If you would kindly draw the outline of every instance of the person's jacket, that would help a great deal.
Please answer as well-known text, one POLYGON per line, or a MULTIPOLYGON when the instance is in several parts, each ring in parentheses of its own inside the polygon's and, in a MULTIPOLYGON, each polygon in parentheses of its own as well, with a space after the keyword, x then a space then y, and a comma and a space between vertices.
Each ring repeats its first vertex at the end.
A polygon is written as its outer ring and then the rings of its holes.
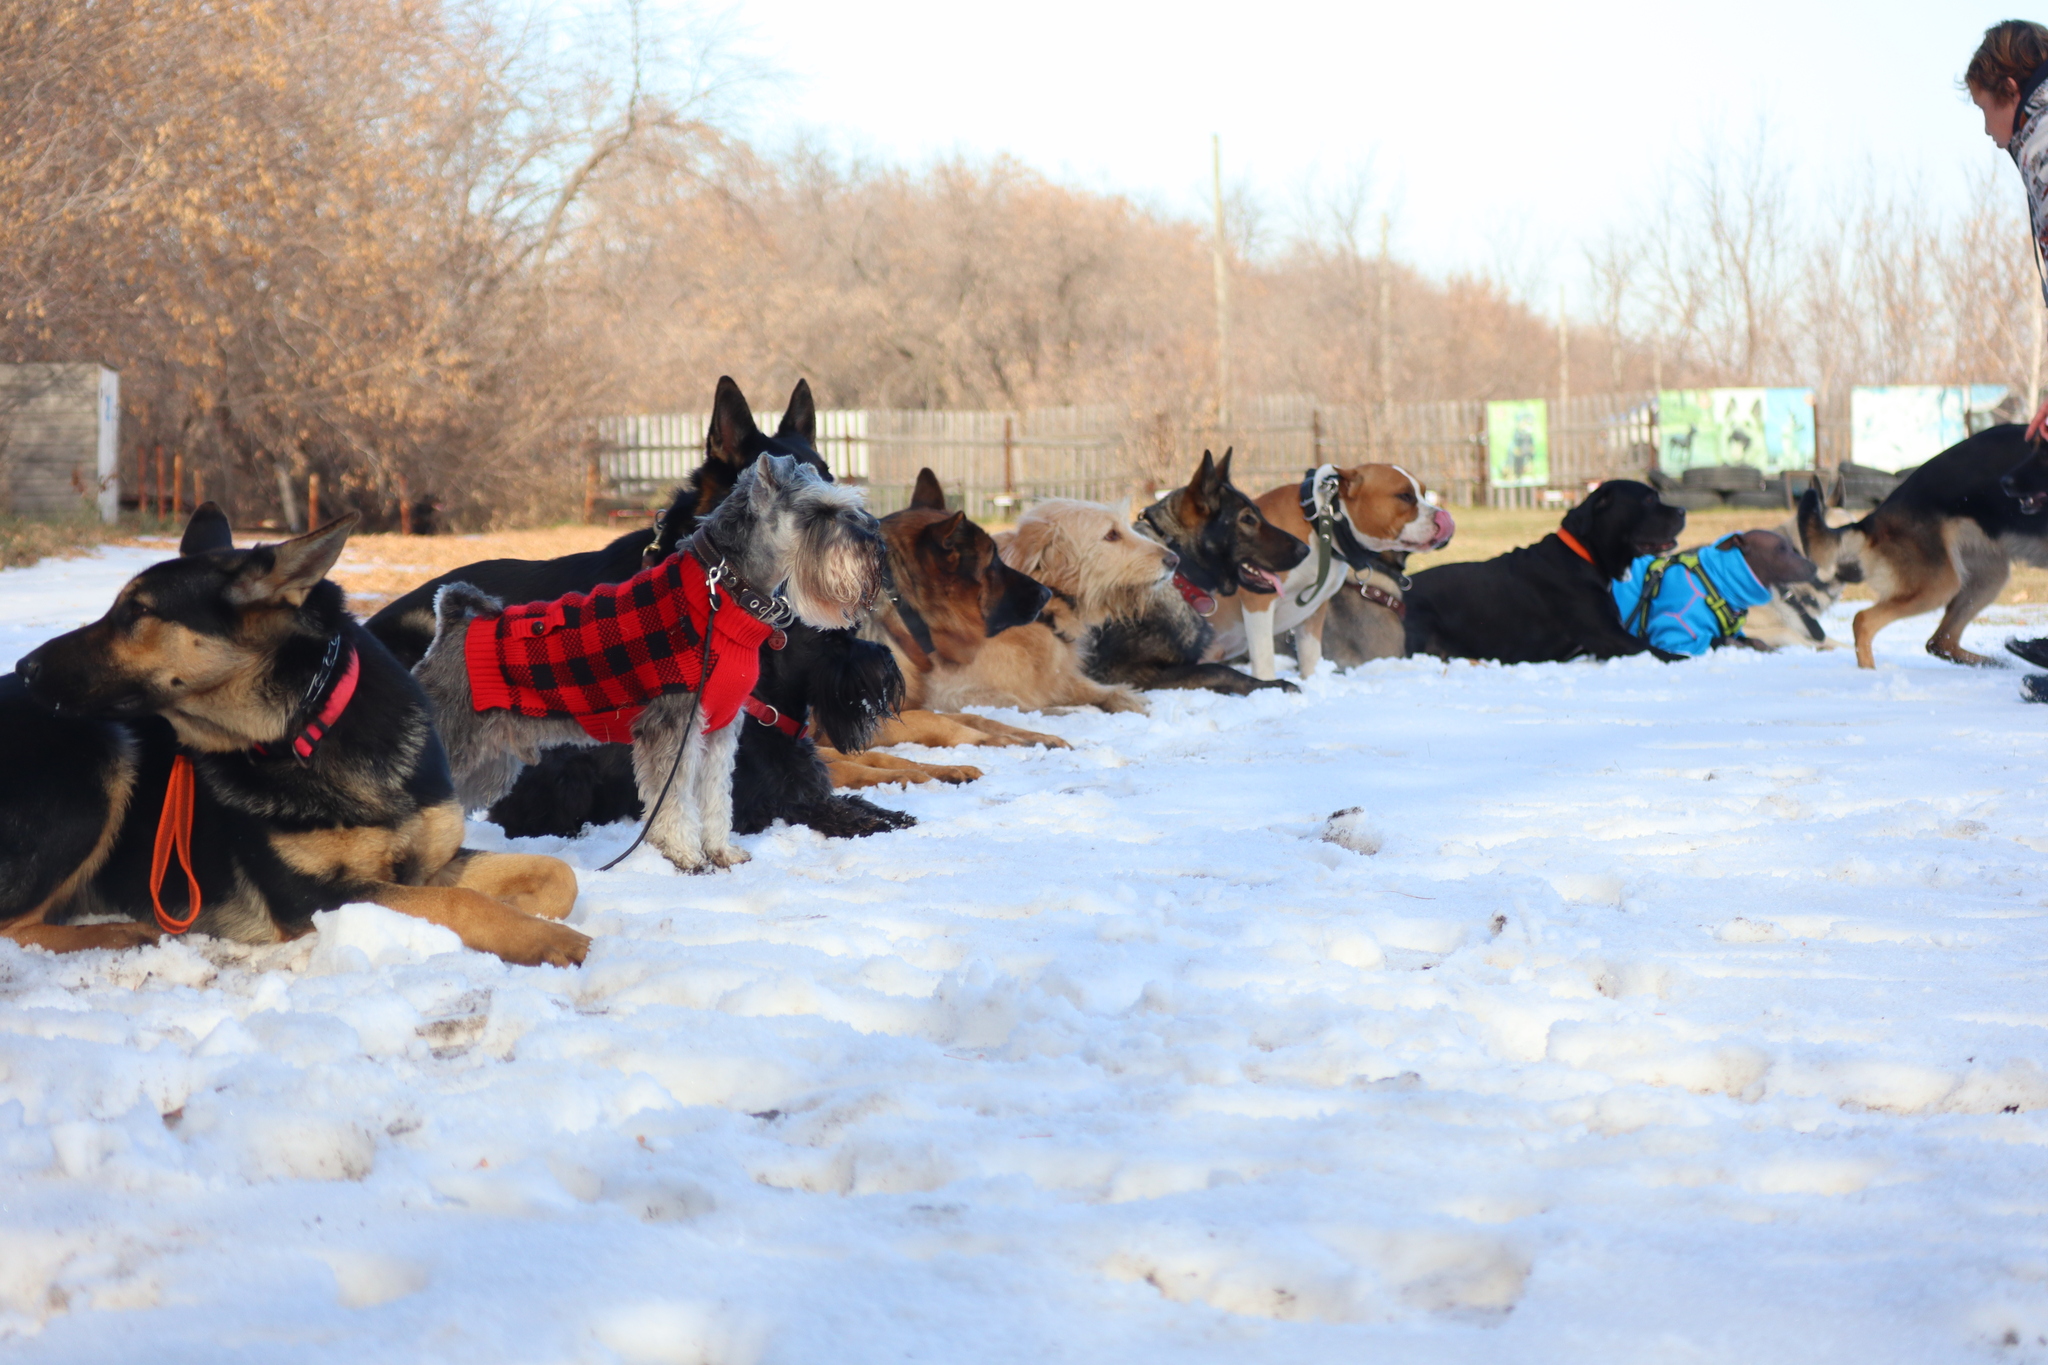
MULTIPOLYGON (((2048 63, 2034 70, 2020 90, 2014 132, 2007 149, 2020 172, 2028 199, 2031 228, 2034 237, 2037 268, 2048 255, 2048 63)), ((2048 272, 2042 273, 2044 303, 2048 303, 2048 272)))

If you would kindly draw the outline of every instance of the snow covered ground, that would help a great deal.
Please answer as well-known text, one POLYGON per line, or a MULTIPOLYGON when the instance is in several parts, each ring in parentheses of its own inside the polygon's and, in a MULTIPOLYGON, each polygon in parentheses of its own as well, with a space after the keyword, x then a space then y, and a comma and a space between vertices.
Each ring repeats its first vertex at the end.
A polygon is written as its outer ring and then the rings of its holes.
MULTIPOLYGON (((630 830, 524 844, 583 869, 577 923, 597 939, 583 970, 509 968, 384 910, 347 908, 310 940, 257 951, 205 940, 59 959, 0 943, 0 1353, 11 1361, 970 1362, 1483 1362, 2048 1361, 2048 710, 2019 704, 2016 672, 1967 671, 1925 657, 1926 617, 1892 628, 1869 675, 1845 652, 1506 668, 1403 661, 1313 680, 1301 696, 1154 693, 1151 716, 1014 717, 1065 734, 1072 751, 980 751, 981 783, 883 796, 922 820, 914 831, 849 843, 781 829, 746 841, 755 861, 731 874, 680 878, 649 851, 603 875, 630 830)), ((0 662, 98 611, 145 551, 0 574, 0 662)), ((1968 640, 1979 650, 2048 617, 1999 608, 1968 640)))

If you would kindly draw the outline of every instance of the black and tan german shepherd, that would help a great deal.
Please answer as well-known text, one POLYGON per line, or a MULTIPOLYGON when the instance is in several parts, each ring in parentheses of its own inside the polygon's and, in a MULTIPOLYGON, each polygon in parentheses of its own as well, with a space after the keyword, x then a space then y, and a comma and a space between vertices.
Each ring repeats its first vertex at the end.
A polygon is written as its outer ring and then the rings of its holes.
POLYGON ((1307 558, 1307 544, 1269 522, 1256 503, 1230 482, 1231 450, 1219 462, 1207 449, 1188 483, 1144 509, 1134 523, 1135 529, 1179 555, 1172 583, 1177 593, 1158 592, 1141 613, 1104 622, 1088 642, 1088 671, 1095 679, 1143 688, 1199 688, 1240 696, 1266 687, 1291 692, 1299 689, 1288 680, 1261 681, 1219 662, 1202 662, 1215 633, 1204 618, 1215 610, 1214 597, 1235 595, 1249 580, 1263 592, 1307 558))
POLYGON ((574 908, 575 874, 556 858, 464 851, 464 821, 424 696, 408 672, 345 611, 341 588, 325 578, 355 524, 354 515, 286 543, 235 551, 224 515, 207 503, 189 523, 178 558, 148 568, 128 583, 102 619, 42 644, 0 681, 0 935, 53 950, 128 946, 156 938, 161 922, 241 942, 275 942, 307 933, 314 913, 365 900, 453 929, 466 945, 521 964, 580 964, 590 940, 558 921, 574 908), (86 916, 121 916, 121 924, 74 924, 86 916))
MULTIPOLYGON (((764 650, 755 695, 792 723, 781 728, 744 718, 734 770, 734 830, 744 834, 762 831, 779 818, 837 838, 862 836, 911 826, 915 818, 833 790, 812 739, 800 731, 807 720, 841 751, 860 751, 872 741, 875 725, 898 708, 904 690, 901 675, 888 652, 848 631, 819 631, 798 622, 788 627, 783 650, 764 650)), ((550 600, 625 579, 671 554, 726 497, 741 473, 765 453, 786 454, 832 478, 815 447, 816 414, 808 381, 798 380, 775 434, 761 432, 740 387, 729 377, 719 378, 703 461, 675 493, 653 527, 627 532, 602 549, 545 560, 492 559, 452 570, 397 598, 371 617, 366 626, 408 667, 416 666, 434 639, 436 594, 448 582, 465 582, 507 603, 550 600)), ((546 751, 489 813, 508 834, 574 836, 586 826, 640 815, 628 745, 590 749, 566 747, 546 751)))
POLYGON ((1981 611, 1995 600, 2009 576, 2011 559, 2048 568, 2048 499, 2026 496, 2032 476, 2021 468, 2031 453, 2021 425, 1993 426, 1940 453, 1914 471, 1869 515, 1845 527, 1828 527, 1818 489, 1810 488, 1801 498, 1797 521, 1803 550, 1825 579, 1869 583, 1878 600, 1853 618, 1854 641, 1859 667, 1874 668, 1873 641, 1878 632, 1898 619, 1943 608, 1943 614, 1925 649, 1931 654, 1957 663, 1982 666, 1997 662, 1962 648, 1960 634, 1981 611))

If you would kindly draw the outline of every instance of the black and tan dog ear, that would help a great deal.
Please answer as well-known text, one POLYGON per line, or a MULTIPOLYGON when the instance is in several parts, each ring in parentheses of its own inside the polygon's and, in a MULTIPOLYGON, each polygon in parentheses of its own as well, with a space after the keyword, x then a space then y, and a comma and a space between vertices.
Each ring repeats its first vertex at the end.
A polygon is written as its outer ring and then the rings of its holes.
POLYGON ((933 524, 929 532, 936 542, 946 551, 956 554, 964 554, 971 546, 971 524, 967 522, 964 511, 957 511, 943 521, 933 524))
POLYGON ((1216 466, 1212 452, 1204 449, 1202 460, 1185 488, 1185 494, 1190 505, 1189 509, 1199 521, 1213 508, 1217 496, 1216 466))
POLYGON ((928 466, 919 470, 909 506, 915 508, 941 511, 945 509, 945 495, 937 477, 928 466))
POLYGON ((815 449, 816 413, 812 393, 807 380, 799 378, 777 429, 777 435, 784 438, 795 437, 815 449))
POLYGON ((1217 464, 1215 470, 1215 484, 1218 490, 1230 484, 1231 480, 1230 466, 1234 453, 1234 447, 1227 447, 1224 455, 1217 464))
POLYGON ((216 503, 209 501, 200 505, 193 513, 182 536, 179 548, 180 555, 195 555, 233 549, 232 532, 227 516, 216 503))
POLYGON ((728 376, 721 376, 717 384, 710 427, 707 436, 706 457, 737 467, 744 465, 747 437, 759 434, 751 409, 735 381, 728 376))
POLYGON ((260 547, 252 552, 224 593, 233 606, 284 604, 296 608, 333 567, 360 517, 353 511, 322 528, 280 544, 260 547))

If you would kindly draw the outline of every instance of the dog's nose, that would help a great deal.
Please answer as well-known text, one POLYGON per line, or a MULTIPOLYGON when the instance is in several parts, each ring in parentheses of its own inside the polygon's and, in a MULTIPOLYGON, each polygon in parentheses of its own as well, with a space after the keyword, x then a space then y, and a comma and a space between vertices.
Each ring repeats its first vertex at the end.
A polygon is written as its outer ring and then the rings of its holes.
POLYGON ((2013 472, 2009 472, 2000 479, 2000 487, 2007 496, 2018 497, 2019 493, 2015 485, 2013 472))
POLYGON ((1163 555, 1163 567, 1165 571, 1170 572, 1176 570, 1180 560, 1178 554, 1170 550, 1166 550, 1163 555))

